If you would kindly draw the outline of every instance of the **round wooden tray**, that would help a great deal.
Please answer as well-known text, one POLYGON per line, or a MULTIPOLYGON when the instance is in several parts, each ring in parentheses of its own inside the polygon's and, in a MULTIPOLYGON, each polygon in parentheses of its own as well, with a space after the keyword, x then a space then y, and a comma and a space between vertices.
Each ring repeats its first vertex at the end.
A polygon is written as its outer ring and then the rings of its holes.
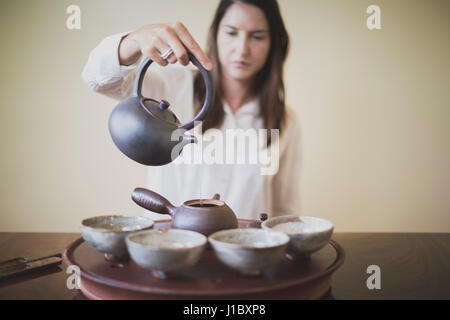
MULTIPOLYGON (((176 277, 162 280, 153 277, 150 272, 141 268, 131 261, 119 264, 106 261, 103 254, 92 249, 83 239, 79 238, 69 245, 62 256, 67 265, 77 265, 80 269, 80 280, 81 290, 85 296, 91 299, 197 299, 205 300, 210 299, 316 299, 322 296, 330 289, 332 273, 338 269, 343 263, 345 256, 344 250, 337 242, 330 240, 329 244, 311 256, 311 261, 292 261, 287 258, 275 266, 265 269, 260 277, 254 277, 244 276, 222 264, 215 256, 214 251, 208 248, 204 252, 199 262, 194 266, 182 270, 177 273, 176 277)), ((239 228, 259 227, 260 223, 254 220, 239 220, 239 228)), ((170 220, 156 222, 154 227, 158 229, 166 229, 170 227, 170 220)))

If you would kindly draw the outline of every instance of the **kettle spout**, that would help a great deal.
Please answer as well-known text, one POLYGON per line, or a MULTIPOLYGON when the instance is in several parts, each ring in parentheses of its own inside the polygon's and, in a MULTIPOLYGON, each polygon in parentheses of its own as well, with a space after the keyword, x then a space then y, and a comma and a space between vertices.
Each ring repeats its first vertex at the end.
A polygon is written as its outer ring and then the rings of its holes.
POLYGON ((196 137, 194 136, 183 135, 182 137, 182 141, 183 145, 184 146, 191 143, 198 143, 198 141, 196 137))

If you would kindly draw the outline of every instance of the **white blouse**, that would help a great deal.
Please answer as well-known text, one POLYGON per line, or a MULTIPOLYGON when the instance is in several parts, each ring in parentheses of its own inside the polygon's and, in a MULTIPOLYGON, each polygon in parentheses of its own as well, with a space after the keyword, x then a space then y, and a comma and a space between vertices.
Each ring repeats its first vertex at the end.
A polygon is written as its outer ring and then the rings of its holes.
MULTIPOLYGON (((298 139, 300 132, 297 118, 291 109, 287 107, 287 121, 279 140, 275 140, 269 148, 264 149, 267 154, 272 155, 271 161, 275 161, 276 154, 268 151, 278 150, 278 169, 275 174, 270 174, 269 165, 261 161, 251 163, 248 159, 242 163, 231 163, 225 160, 231 149, 224 149, 222 164, 219 157, 212 163, 188 161, 192 152, 197 154, 202 152, 205 158, 205 147, 220 141, 217 130, 208 130, 202 137, 203 150, 194 144, 186 146, 180 156, 173 162, 164 166, 148 167, 147 176, 147 187, 168 199, 172 204, 179 206, 185 201, 193 199, 210 199, 216 193, 220 194, 222 200, 226 202, 239 218, 248 219, 258 219, 259 213, 267 213, 269 217, 288 214, 300 215, 299 188, 300 154, 298 139), (262 168, 266 170, 264 175, 262 168)), ((107 37, 91 52, 82 73, 82 80, 93 90, 119 100, 122 100, 131 95, 135 76, 139 63, 129 66, 120 66, 118 55, 119 43, 126 32, 107 37)), ((149 67, 143 82, 143 95, 157 100, 164 99, 170 103, 170 108, 183 124, 194 118, 194 101, 193 88, 194 70, 180 65, 171 65, 163 68, 155 63, 149 67)), ((225 145, 227 129, 263 129, 263 119, 258 115, 259 103, 257 99, 244 104, 234 115, 228 104, 224 101, 225 118, 219 130, 223 133, 222 145, 225 145)), ((169 217, 147 211, 154 219, 164 219, 169 217)), ((201 137, 198 126, 188 133, 201 137)), ((254 150, 246 146, 246 152, 254 152, 248 150, 254 150)), ((276 162, 270 164, 276 169, 276 162)))

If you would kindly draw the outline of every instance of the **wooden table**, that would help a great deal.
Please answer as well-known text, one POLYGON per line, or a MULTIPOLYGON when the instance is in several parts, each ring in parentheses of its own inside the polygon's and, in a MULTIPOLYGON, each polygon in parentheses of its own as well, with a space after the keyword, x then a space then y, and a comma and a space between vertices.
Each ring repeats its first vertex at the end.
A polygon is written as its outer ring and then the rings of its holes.
MULTIPOLYGON (((334 274, 332 290, 324 299, 450 299, 450 233, 431 234, 426 233, 335 233, 332 238, 342 245, 346 253, 346 259, 342 267, 334 274), (380 267, 381 273, 381 290, 374 289, 369 290, 366 283, 370 275, 366 272, 369 265, 376 265, 380 267)), ((66 273, 66 267, 63 262, 60 266, 44 271, 0 282, 0 299, 84 299, 83 295, 77 290, 69 290, 66 285, 67 280, 70 275, 66 273)), ((74 233, 0 233, 0 261, 22 256, 30 258, 35 258, 62 252, 69 243, 81 235, 74 233)))

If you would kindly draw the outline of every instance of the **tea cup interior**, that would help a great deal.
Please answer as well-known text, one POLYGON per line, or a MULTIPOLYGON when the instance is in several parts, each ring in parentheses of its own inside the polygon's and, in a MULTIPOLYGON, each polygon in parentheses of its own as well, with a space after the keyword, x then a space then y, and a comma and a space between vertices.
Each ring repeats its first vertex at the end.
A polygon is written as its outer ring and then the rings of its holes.
POLYGON ((153 220, 144 217, 136 216, 129 216, 111 215, 106 216, 101 216, 89 218, 82 221, 82 226, 94 229, 100 232, 126 232, 137 231, 148 228, 152 227, 154 224, 153 220))
POLYGON ((291 235, 300 234, 309 234, 320 233, 328 231, 334 228, 333 224, 329 220, 317 217, 307 216, 296 216, 292 215, 290 216, 281 216, 272 218, 262 223, 263 228, 269 229, 277 231, 281 231, 291 235))
POLYGON ((206 237, 199 233, 186 230, 169 229, 167 230, 150 230, 137 233, 128 236, 129 241, 150 249, 184 249, 195 248, 204 245, 207 241, 206 237))
POLYGON ((226 245, 232 245, 241 247, 254 248, 261 248, 282 245, 288 242, 289 238, 285 234, 278 232, 274 232, 269 230, 265 230, 253 228, 248 228, 246 229, 233 229, 220 231, 213 234, 209 237, 214 241, 216 241, 226 245))

